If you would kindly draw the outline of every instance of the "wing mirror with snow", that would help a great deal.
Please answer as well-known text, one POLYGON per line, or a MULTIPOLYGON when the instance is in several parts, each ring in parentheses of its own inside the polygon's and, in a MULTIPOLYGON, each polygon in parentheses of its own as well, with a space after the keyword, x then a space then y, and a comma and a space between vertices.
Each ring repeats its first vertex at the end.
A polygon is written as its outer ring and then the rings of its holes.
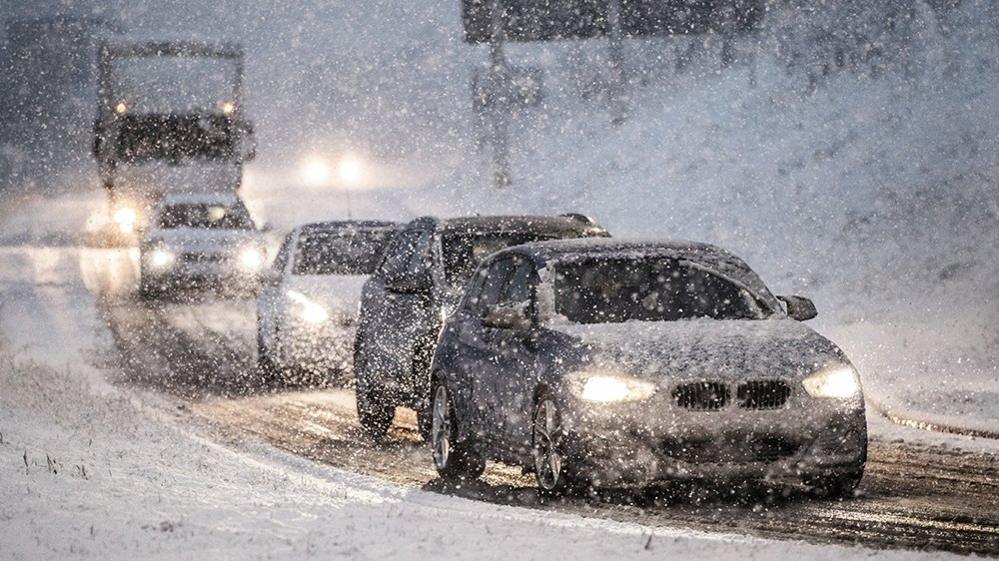
POLYGON ((813 302, 809 299, 805 297, 793 295, 786 295, 776 297, 783 303, 788 316, 798 321, 806 321, 817 317, 817 310, 813 302))
POLYGON ((513 304, 508 303, 494 305, 487 309, 482 321, 484 326, 500 329, 507 329, 521 333, 528 333, 533 327, 533 323, 528 315, 526 303, 519 303, 513 304))

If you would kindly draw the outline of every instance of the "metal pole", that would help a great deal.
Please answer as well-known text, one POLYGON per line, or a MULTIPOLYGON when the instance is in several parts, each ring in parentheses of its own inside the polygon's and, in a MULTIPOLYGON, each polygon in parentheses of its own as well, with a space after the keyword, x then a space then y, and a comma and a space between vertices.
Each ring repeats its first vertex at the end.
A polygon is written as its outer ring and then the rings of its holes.
POLYGON ((623 43, 621 25, 621 9, 620 0, 607 0, 607 20, 608 28, 607 33, 612 86, 611 87, 610 100, 612 116, 612 123, 616 125, 623 123, 627 117, 628 109, 627 88, 624 64, 623 43))
POLYGON ((506 187, 512 183, 509 159, 509 128, 507 111, 510 100, 506 99, 509 77, 503 49, 504 37, 502 0, 493 0, 491 4, 490 67, 488 82, 491 97, 488 109, 490 113, 492 126, 491 132, 494 160, 494 185, 498 188, 506 187))

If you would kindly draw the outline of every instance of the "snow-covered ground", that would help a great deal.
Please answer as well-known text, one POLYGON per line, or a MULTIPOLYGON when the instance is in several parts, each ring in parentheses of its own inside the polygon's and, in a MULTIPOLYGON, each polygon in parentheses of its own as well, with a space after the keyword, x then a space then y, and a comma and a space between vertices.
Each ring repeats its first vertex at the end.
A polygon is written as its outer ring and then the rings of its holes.
MULTIPOLYGON (((0 555, 6 559, 176 559, 195 558, 286 559, 306 557, 504 559, 602 559, 615 557, 749 559, 869 559, 871 550, 811 545, 623 524, 476 502, 407 488, 317 465, 253 442, 225 447, 212 441, 169 398, 112 387, 105 380, 111 339, 98 316, 82 263, 94 257, 74 248, 7 248, 0 254, 0 469, 0 555)), ((883 559, 949 559, 942 553, 878 552, 883 559)))

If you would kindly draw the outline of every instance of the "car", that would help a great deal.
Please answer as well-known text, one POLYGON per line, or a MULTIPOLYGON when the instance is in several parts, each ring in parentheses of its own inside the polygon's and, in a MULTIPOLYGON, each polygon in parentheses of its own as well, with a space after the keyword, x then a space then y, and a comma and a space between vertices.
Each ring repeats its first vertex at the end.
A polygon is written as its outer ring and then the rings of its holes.
POLYGON ((358 413, 362 426, 370 436, 377 438, 388 432, 396 406, 408 406, 416 411, 421 435, 429 435, 429 367, 436 339, 444 320, 460 297, 462 287, 483 258, 503 248, 531 241, 585 237, 606 237, 607 231, 591 219, 579 214, 557 216, 480 216, 444 219, 429 217, 418 218, 403 228, 386 250, 383 262, 363 287, 360 316, 354 347, 354 372, 358 413))
POLYGON ((534 473, 540 493, 550 495, 595 488, 640 488, 670 480, 784 481, 830 495, 847 496, 860 482, 866 461, 867 437, 863 394, 857 371, 840 348, 801 322, 817 315, 811 300, 796 296, 776 297, 745 262, 723 249, 702 243, 577 240, 527 244, 496 253, 482 264, 442 331, 432 363, 432 457, 442 479, 478 478, 487 459, 518 465, 534 473))
POLYGON ((398 228, 394 222, 353 220, 306 224, 295 228, 286 236, 270 268, 263 273, 257 296, 257 353, 259 370, 272 377, 309 379, 328 383, 336 375, 342 377, 351 372, 353 342, 362 285, 380 261, 384 246, 398 228))
POLYGON ((234 193, 168 194, 154 207, 149 227, 143 231, 140 241, 140 297, 149 298, 178 289, 192 287, 212 287, 220 289, 252 291, 257 287, 257 276, 265 265, 266 251, 262 237, 242 200, 234 193))

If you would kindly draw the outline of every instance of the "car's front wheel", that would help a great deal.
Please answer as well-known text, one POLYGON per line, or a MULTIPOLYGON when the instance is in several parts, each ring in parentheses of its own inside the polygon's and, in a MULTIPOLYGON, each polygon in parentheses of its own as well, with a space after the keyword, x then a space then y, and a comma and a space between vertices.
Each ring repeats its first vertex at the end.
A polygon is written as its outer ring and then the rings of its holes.
POLYGON ((567 435, 562 424, 562 416, 558 405, 554 399, 543 393, 537 401, 533 422, 532 438, 533 446, 534 471, 539 492, 544 497, 553 497, 575 492, 583 486, 583 481, 572 472, 571 459, 567 452, 568 448, 567 435))
POLYGON ((458 427, 452 398, 444 381, 438 381, 434 387, 431 408, 431 418, 430 439, 432 446, 434 465, 441 479, 448 481, 458 481, 478 478, 483 472, 485 467, 484 459, 474 450, 471 442, 458 440, 458 427))

